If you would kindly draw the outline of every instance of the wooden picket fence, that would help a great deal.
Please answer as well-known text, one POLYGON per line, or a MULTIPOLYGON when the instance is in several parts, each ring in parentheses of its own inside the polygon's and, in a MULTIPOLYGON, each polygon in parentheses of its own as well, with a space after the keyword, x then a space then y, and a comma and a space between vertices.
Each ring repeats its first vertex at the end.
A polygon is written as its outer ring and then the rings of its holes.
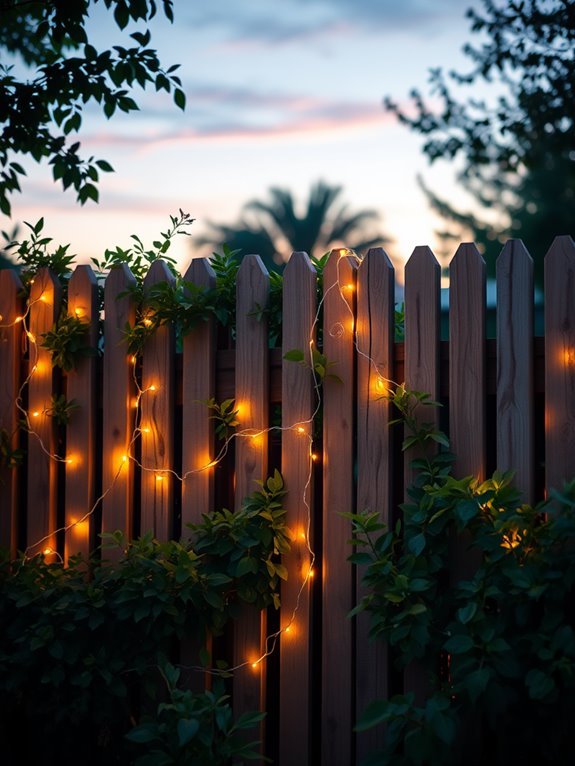
MULTIPOLYGON (((238 505, 275 466, 281 470, 286 486, 287 523, 297 535, 291 553, 284 558, 290 576, 282 588, 281 612, 267 615, 247 609, 234 626, 232 664, 249 663, 233 676, 234 709, 266 708, 265 750, 281 766, 351 766, 380 742, 381 730, 354 735, 354 721, 370 701, 398 691, 402 683, 390 673, 385 647, 368 641, 369 618, 347 618, 362 592, 361 573, 348 563, 350 527, 342 512, 371 509, 392 521, 412 476, 410 458, 400 451, 401 435, 389 428, 390 406, 382 395, 392 379, 444 402, 441 425, 448 431, 456 458, 455 474, 482 477, 494 469, 513 469, 525 501, 534 501, 575 474, 575 245, 570 237, 557 237, 545 258, 545 338, 533 337, 533 274, 531 258, 520 241, 507 242, 497 263, 497 339, 485 339, 485 265, 474 244, 461 244, 450 265, 449 341, 440 340, 440 268, 430 248, 417 246, 405 267, 405 340, 394 341, 394 268, 383 249, 371 249, 361 263, 334 250, 324 270, 322 348, 340 380, 326 379, 321 394, 322 433, 313 448, 318 458, 310 469, 311 420, 318 404, 310 367, 283 360, 285 351, 308 348, 317 331, 316 271, 305 253, 294 253, 284 271, 282 349, 269 349, 266 323, 254 317, 254 307, 267 305, 269 278, 258 256, 244 257, 237 278, 237 327, 234 348, 219 348, 217 328, 207 321, 184 338, 182 353, 176 353, 173 328, 162 326, 145 347, 138 372, 140 395, 123 335, 126 322, 134 322, 136 306, 126 289, 135 282, 127 266, 113 268, 105 282, 103 356, 85 359, 67 375, 55 374, 48 351, 32 342, 52 327, 60 309, 60 288, 46 269, 35 277, 26 323, 16 319, 25 312, 18 276, 11 270, 0 271, 0 426, 15 434, 23 413, 15 405, 24 379, 23 402, 34 432, 20 437, 27 451, 22 467, 1 470, 0 544, 15 549, 58 551, 63 558, 96 545, 98 533, 122 529, 128 536, 150 530, 161 540, 174 537, 222 500, 238 505), (205 400, 235 397, 242 431, 249 429, 257 438, 238 438, 222 463, 201 471, 215 456, 213 425, 205 400), (45 412, 53 392, 63 392, 79 405, 65 430, 65 463, 52 459, 62 448, 52 419, 45 412), (288 622, 296 609, 291 631, 281 633, 275 653, 252 668, 250 663, 262 654, 265 637, 288 622), (306 534, 315 553, 317 576, 301 591, 311 561, 306 534), (145 431, 132 443, 138 396, 145 431), (270 430, 270 413, 281 404, 281 429, 270 430), (188 477, 177 482, 170 469, 188 477), (137 454, 140 466, 124 456, 137 454)), ((91 342, 96 342, 98 315, 97 281, 89 266, 78 266, 70 280, 67 310, 91 322, 91 342)), ((208 260, 193 260, 184 278, 209 289, 215 282, 208 260)), ((145 286, 173 279, 160 260, 150 267, 145 286)), ((403 687, 418 690, 417 668, 403 678, 403 687)))

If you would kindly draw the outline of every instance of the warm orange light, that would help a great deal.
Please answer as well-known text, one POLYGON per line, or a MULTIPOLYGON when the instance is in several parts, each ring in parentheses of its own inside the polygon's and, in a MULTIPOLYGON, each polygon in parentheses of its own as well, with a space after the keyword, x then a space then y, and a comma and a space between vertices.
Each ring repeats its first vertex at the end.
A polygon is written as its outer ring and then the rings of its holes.
POLYGON ((40 412, 36 410, 32 412, 32 416, 35 418, 39 417, 40 413, 40 412))
POLYGON ((140 429, 142 433, 146 433, 147 434, 151 432, 151 429, 147 426, 145 426, 140 429))
POLYGON ((23 321, 24 317, 21 316, 17 316, 14 321, 16 322, 14 323, 18 323, 23 321))
POLYGON ((349 292, 353 292, 355 288, 355 285, 351 283, 348 283, 343 286, 343 289, 349 292))
POLYGON ((302 529, 301 528, 298 532, 298 538, 301 540, 305 541, 307 538, 305 531, 302 529))
POLYGON ((130 358, 131 363, 134 364, 137 362, 137 358, 136 355, 132 355, 130 358))
POLYGON ((312 453, 310 454, 311 460, 315 462, 319 460, 319 457, 317 453, 312 453))
POLYGON ((26 334, 28 338, 32 343, 36 343, 36 336, 32 333, 29 331, 27 331, 26 334))
POLYGON ((297 433, 301 434, 305 434, 306 431, 304 427, 302 426, 298 426, 296 430, 297 430, 297 433))
POLYGON ((157 388, 155 384, 151 384, 148 389, 150 391, 154 392, 158 389, 157 388))
POLYGON ((575 366, 575 348, 565 348, 562 353, 562 360, 564 365, 570 367, 575 366))
POLYGON ((163 481, 165 477, 164 476, 160 474, 156 474, 156 476, 155 478, 157 482, 159 482, 163 481))
POLYGON ((251 663, 251 667, 254 669, 257 669, 259 664, 259 660, 251 663))
POLYGON ((82 308, 78 307, 77 306, 74 310, 75 315, 77 318, 81 318, 83 314, 84 313, 82 308))
POLYGON ((310 567, 310 568, 308 571, 307 577, 309 578, 313 578, 315 575, 315 571, 314 569, 310 567))
POLYGON ((341 248, 339 251, 339 255, 340 257, 344 257, 348 252, 348 249, 346 248, 341 248))
POLYGON ((148 318, 144 318, 143 322, 145 326, 149 327, 150 326, 152 325, 152 320, 148 318))
POLYGON ((49 302, 48 301, 48 298, 43 294, 41 294, 39 300, 45 303, 49 302))
POLYGON ((53 550, 53 549, 49 547, 48 547, 43 550, 43 554, 46 555, 50 555, 55 552, 53 550))
POLYGON ((124 454, 123 454, 121 459, 123 463, 127 462, 128 460, 128 455, 124 454))

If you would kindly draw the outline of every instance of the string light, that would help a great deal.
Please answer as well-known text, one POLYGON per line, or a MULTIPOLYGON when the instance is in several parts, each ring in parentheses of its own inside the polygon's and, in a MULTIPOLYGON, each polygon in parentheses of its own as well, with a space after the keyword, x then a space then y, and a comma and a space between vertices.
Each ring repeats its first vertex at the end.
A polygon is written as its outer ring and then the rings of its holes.
MULTIPOLYGON (((308 497, 312 476, 312 464, 320 458, 312 449, 312 438, 304 426, 311 426, 321 407, 321 381, 316 374, 313 362, 314 335, 319 319, 322 305, 330 291, 337 288, 351 317, 350 328, 354 338, 354 345, 357 352, 375 366, 377 375, 376 389, 382 393, 385 389, 385 382, 397 385, 380 375, 377 365, 370 356, 359 349, 355 327, 355 315, 352 307, 344 295, 344 291, 350 293, 356 289, 353 283, 340 284, 339 264, 343 257, 353 257, 358 264, 362 261, 350 250, 343 248, 339 250, 336 281, 325 290, 318 304, 310 332, 309 349, 309 359, 316 399, 316 407, 308 420, 289 426, 274 426, 255 432, 250 428, 237 431, 226 438, 218 454, 199 468, 189 470, 182 476, 172 469, 144 467, 131 453, 131 448, 138 435, 151 432, 149 426, 135 427, 126 453, 122 455, 121 461, 110 485, 84 516, 28 547, 27 551, 41 545, 43 541, 61 531, 66 532, 86 522, 113 487, 124 465, 130 460, 143 471, 153 473, 160 483, 168 474, 183 482, 191 475, 216 466, 226 454, 233 439, 245 437, 256 440, 273 431, 293 431, 300 435, 306 435, 310 442, 308 475, 303 492, 303 502, 307 512, 307 534, 302 529, 297 536, 306 544, 310 557, 309 566, 303 577, 303 582, 297 594, 291 617, 281 629, 265 637, 263 654, 255 661, 247 660, 226 671, 231 673, 249 664, 255 670, 262 661, 274 651, 279 636, 283 633, 293 633, 293 625, 305 587, 314 574, 315 553, 309 545, 309 534, 311 523, 311 510, 308 497)), ((142 390, 137 380, 136 371, 138 357, 131 354, 130 359, 137 391, 133 405, 138 411, 143 394, 154 393, 159 390, 156 382, 142 390)), ((328 331, 331 337, 341 337, 346 330, 341 322, 335 322, 328 331)), ((249 412, 249 402, 236 403, 237 416, 245 418, 249 412)), ((25 315, 17 317, 13 323, 24 322, 34 301, 29 301, 25 315)), ((220 675, 220 670, 192 666, 188 668, 220 675)), ((36 363, 19 391, 19 399, 32 374, 38 369, 36 363)), ((36 348, 36 337, 27 332, 31 344, 36 348)), ((65 459, 50 454, 43 446, 44 451, 59 462, 65 459)), ((152 320, 147 316, 143 321, 146 326, 152 325, 152 320)), ((41 443, 41 438, 33 431, 25 412, 30 432, 34 433, 41 443)), ((36 418, 40 413, 36 410, 31 414, 36 418)), ((38 300, 47 301, 43 293, 38 300)), ((74 458, 67 458, 65 462, 72 463, 74 458)), ((48 549, 52 553, 59 555, 52 548, 48 549)), ((79 316, 79 308, 74 312, 79 316)))

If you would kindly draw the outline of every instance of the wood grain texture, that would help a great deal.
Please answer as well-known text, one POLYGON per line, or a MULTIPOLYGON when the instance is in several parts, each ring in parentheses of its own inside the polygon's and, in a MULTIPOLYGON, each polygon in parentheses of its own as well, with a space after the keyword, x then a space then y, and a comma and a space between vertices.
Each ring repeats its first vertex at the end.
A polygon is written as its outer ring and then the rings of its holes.
POLYGON ((545 291, 545 432, 546 454, 546 486, 548 491, 554 488, 560 490, 565 482, 575 477, 575 251, 575 244, 569 236, 556 237, 545 258, 544 269, 545 291))
MULTIPOLYGON (((1 269, 0 275, 0 429, 5 429, 9 436, 11 449, 17 449, 19 445, 18 421, 20 416, 16 403, 21 383, 20 366, 23 326, 22 322, 16 322, 16 318, 22 316, 23 300, 19 294, 22 289, 22 282, 14 269, 1 269)), ((19 527, 19 480, 20 468, 4 466, 0 468, 0 547, 10 551, 11 556, 16 556, 19 527)))
MULTIPOLYGON (((73 411, 66 433, 66 466, 65 523, 66 529, 64 558, 66 563, 70 555, 81 554, 87 558, 96 541, 93 515, 87 516, 92 509, 95 499, 96 441, 96 356, 88 356, 78 360, 76 367, 67 374, 67 400, 76 402, 77 408, 73 411)), ((75 269, 68 286, 68 314, 88 323, 85 344, 96 350, 98 340, 98 288, 96 278, 90 266, 82 264, 75 269)))
POLYGON ((57 435, 54 421, 48 413, 54 388, 54 378, 51 354, 48 350, 39 345, 43 334, 52 329, 59 315, 61 304, 61 287, 55 276, 44 267, 36 275, 30 293, 29 331, 35 340, 30 343, 28 395, 28 408, 30 425, 32 430, 28 437, 27 461, 28 465, 27 496, 28 500, 27 545, 31 555, 57 548, 56 538, 58 489, 57 485, 58 463, 54 458, 57 453, 57 435))
POLYGON ((497 295, 497 468, 502 471, 515 470, 514 482, 521 492, 523 502, 533 503, 535 499, 534 486, 534 416, 533 383, 533 262, 521 240, 510 240, 505 245, 496 263, 497 295))
MULTIPOLYGON (((182 483, 182 537, 189 537, 190 530, 186 528, 187 524, 201 522, 202 514, 214 512, 214 484, 216 467, 200 470, 211 462, 214 457, 214 427, 206 401, 215 396, 216 335, 214 318, 210 319, 195 326, 183 339, 182 400, 182 474, 185 478, 182 483)), ((216 277, 208 259, 193 259, 183 279, 206 291, 215 288, 216 277)), ((211 645, 208 636, 204 641, 192 636, 187 636, 181 641, 180 654, 182 666, 199 666, 199 653, 203 644, 211 645)), ((183 675, 182 682, 185 687, 197 692, 205 688, 207 679, 203 673, 192 671, 183 675)))
MULTIPOLYGON (((357 511, 378 512, 383 522, 388 523, 391 517, 391 496, 393 467, 389 425, 390 413, 389 403, 384 397, 394 376, 393 360, 394 310, 394 269, 388 256, 382 248, 369 249, 358 270, 357 283, 357 511)), ((369 703, 376 699, 386 699, 389 695, 389 681, 387 649, 381 641, 375 642, 369 639, 370 615, 363 613, 356 616, 356 674, 355 683, 356 707, 355 714, 358 719, 369 703)), ((356 735, 356 756, 359 761, 383 746, 383 727, 379 726, 356 735)), ((356 599, 358 603, 367 592, 361 581, 366 567, 357 566, 356 599)))
POLYGON ((472 475, 482 480, 485 476, 486 419, 485 386, 485 302, 486 298, 485 263, 474 244, 465 243, 459 246, 450 266, 450 308, 449 312, 450 344, 450 428, 451 449, 455 455, 454 476, 459 477, 472 475))
MULTIPOLYGON (((433 401, 438 401, 440 394, 440 285, 441 269, 431 249, 425 246, 415 248, 405 267, 405 382, 409 390, 428 393, 433 401)), ((404 691, 414 693, 417 704, 423 704, 429 690, 426 672, 416 660, 404 669, 404 691)), ((411 461, 437 452, 437 444, 433 442, 424 449, 416 446, 404 453, 404 500, 408 499, 407 488, 413 484, 416 474, 411 461)), ((421 405, 414 412, 419 423, 432 423, 439 428, 439 415, 436 407, 421 405)))
MULTIPOLYGON (((415 248, 405 267, 405 383, 410 390, 428 393, 433 401, 437 401, 440 396, 440 285, 441 269, 430 247, 422 246, 415 248)), ((437 407, 420 406, 416 413, 418 421, 439 425, 439 416, 437 407)), ((404 483, 406 488, 412 483, 415 475, 410 462, 421 455, 414 449, 405 454, 404 469, 404 483)))
MULTIPOLYGON (((151 531, 160 542, 173 538, 173 477, 167 469, 174 469, 174 411, 175 393, 174 389, 175 335, 173 325, 165 324, 156 329, 152 336, 145 343, 142 359, 141 436, 141 534, 151 531)), ((163 283, 173 284, 175 280, 166 263, 160 260, 153 262, 144 280, 144 295, 153 286, 163 283)))
MULTIPOLYGON (((237 430, 246 434, 236 438, 236 472, 235 507, 240 509, 243 498, 258 488, 254 481, 265 479, 267 472, 267 433, 261 433, 268 425, 269 391, 267 322, 254 316, 254 310, 267 307, 269 291, 269 276, 259 256, 249 254, 243 258, 237 277, 236 304, 236 406, 239 410, 239 426, 237 430)), ((265 613, 246 606, 234 626, 234 665, 253 662, 261 655, 266 628, 265 613)), ((233 698, 234 714, 240 714, 248 710, 265 709, 266 664, 265 660, 252 669, 251 663, 237 671, 234 677, 233 698)))
POLYGON ((353 292, 346 287, 355 285, 355 262, 348 257, 341 257, 339 250, 333 250, 324 270, 324 352, 329 362, 333 362, 332 370, 342 381, 327 379, 323 387, 323 489, 322 631, 322 766, 347 766, 353 762, 352 728, 354 724, 352 662, 352 622, 346 617, 354 603, 354 581, 352 567, 347 561, 351 531, 350 522, 341 517, 340 513, 353 511, 355 504, 353 480, 354 385, 354 326, 353 313, 348 305, 353 303, 353 292))
MULTIPOLYGON (((126 264, 111 268, 105 283, 104 302, 103 412, 102 437, 102 531, 108 534, 120 529, 129 541, 133 534, 134 497, 134 467, 131 461, 123 460, 123 456, 133 453, 132 437, 134 428, 136 388, 133 372, 133 363, 128 353, 125 335, 126 325, 134 326, 136 314, 135 301, 128 291, 135 286, 136 280, 126 264)), ((119 555, 119 551, 109 551, 107 557, 119 555)))
MULTIPOLYGON (((185 524, 200 522, 202 514, 213 511, 214 493, 214 474, 217 468, 198 470, 209 464, 214 457, 214 427, 206 401, 215 396, 215 377, 216 341, 214 320, 210 319, 197 325, 183 339, 183 353, 182 464, 182 476, 189 472, 182 485, 182 531, 185 535, 185 524)), ((212 290, 215 286, 216 276, 207 259, 193 259, 183 279, 205 290, 212 290)))
MULTIPOLYGON (((310 716, 311 686, 310 581, 301 590, 309 572, 311 557, 309 549, 314 547, 310 535, 312 524, 311 512, 313 493, 310 457, 310 438, 313 433, 311 420, 315 406, 312 372, 309 365, 286 361, 282 367, 282 425, 286 430, 282 434, 282 473, 287 491, 283 504, 286 511, 286 523, 295 535, 291 551, 281 559, 288 572, 287 582, 282 583, 281 627, 289 626, 289 631, 280 635, 280 738, 279 749, 281 766, 293 765, 310 766, 311 742, 310 716)), ((283 291, 282 350, 284 354, 294 349, 301 349, 309 356, 313 325, 316 312, 316 271, 306 253, 294 252, 284 271, 283 291)))

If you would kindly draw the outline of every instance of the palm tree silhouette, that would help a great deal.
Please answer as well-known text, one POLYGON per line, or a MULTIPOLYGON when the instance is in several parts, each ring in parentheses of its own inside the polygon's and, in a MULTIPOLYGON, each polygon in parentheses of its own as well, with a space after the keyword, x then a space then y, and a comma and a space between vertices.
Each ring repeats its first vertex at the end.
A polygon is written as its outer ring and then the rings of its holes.
POLYGON ((268 269, 283 265, 293 250, 304 250, 310 255, 321 255, 331 247, 339 245, 349 247, 360 253, 372 246, 386 243, 390 240, 380 233, 369 237, 366 233, 368 225, 380 216, 373 210, 365 210, 350 214, 347 205, 343 204, 335 210, 335 205, 342 192, 342 186, 333 186, 320 181, 312 185, 304 214, 298 216, 293 194, 287 189, 273 187, 269 189, 270 202, 254 200, 244 206, 242 216, 237 224, 231 225, 209 223, 213 233, 197 240, 198 244, 220 244, 224 242, 232 249, 240 249, 242 254, 255 253, 261 256, 268 269), (251 213, 253 217, 253 223, 248 219, 251 213))

